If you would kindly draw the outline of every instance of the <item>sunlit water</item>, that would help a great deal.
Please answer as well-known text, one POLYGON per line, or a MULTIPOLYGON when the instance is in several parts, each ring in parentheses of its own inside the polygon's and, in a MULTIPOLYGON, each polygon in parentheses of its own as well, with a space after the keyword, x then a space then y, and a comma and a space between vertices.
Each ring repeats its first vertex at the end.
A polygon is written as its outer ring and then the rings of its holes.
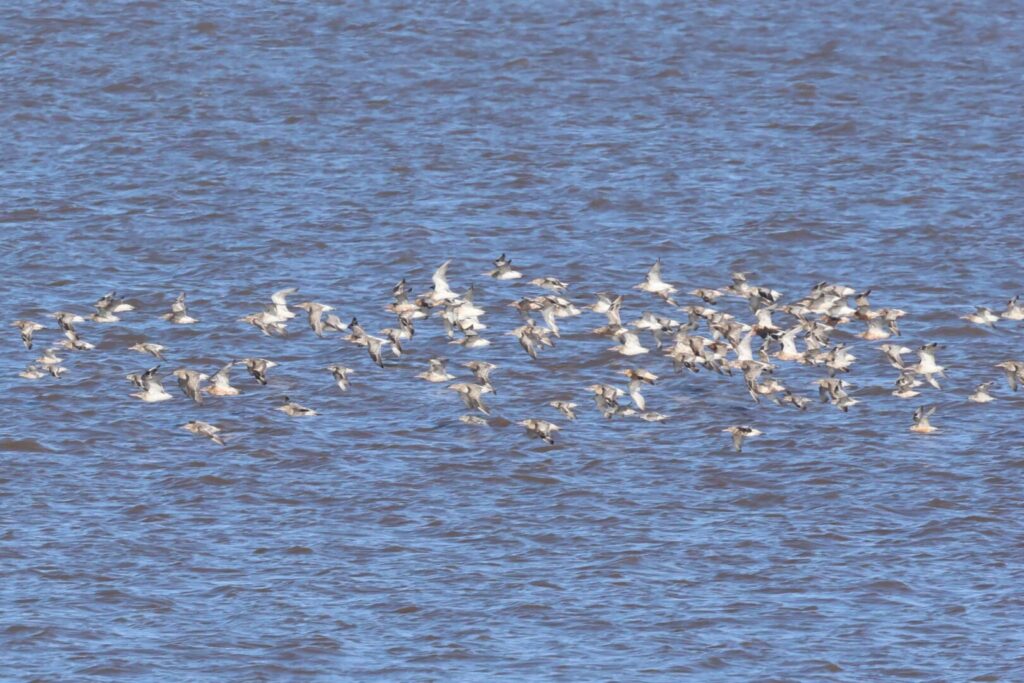
MULTIPOLYGON (((958 319, 976 304, 997 307, 1022 289, 1024 16, 1014 3, 910 3, 654 4, 606 3, 220 3, 25 3, 0 13, 2 287, 6 323, 62 310, 81 312, 112 288, 138 304, 119 324, 78 326, 96 350, 69 355, 65 378, 27 381, 15 376, 57 333, 45 330, 29 353, 10 326, 0 359, 0 678, 7 680, 761 680, 1021 680, 1023 406, 991 364, 1023 354, 1024 324, 1004 322, 988 332, 958 319), (683 316, 632 288, 657 256, 680 289, 725 284, 736 269, 796 300, 822 279, 872 291, 872 305, 905 308, 903 343, 943 342, 944 388, 907 402, 889 395, 895 374, 874 345, 837 332, 859 358, 850 376, 859 403, 846 414, 818 402, 805 413, 750 401, 740 377, 675 373, 658 353, 639 362, 664 378, 644 394, 666 424, 602 419, 585 393, 586 384, 618 381, 630 363, 589 331, 604 320, 591 312, 564 322, 560 341, 532 362, 506 333, 519 323, 508 302, 540 290, 482 275, 501 251, 529 276, 559 276, 581 306, 597 291, 626 292, 625 319, 647 310, 683 316), (405 356, 381 371, 359 347, 314 337, 299 318, 286 339, 266 338, 237 319, 260 308, 275 288, 291 286, 375 331, 393 321, 382 308, 400 277, 424 292, 433 269, 450 257, 453 287, 475 285, 493 346, 474 352, 446 344, 439 320, 423 321, 405 356), (123 376, 151 363, 125 347, 147 338, 169 347, 165 371, 182 365, 212 371, 231 358, 261 355, 279 361, 266 388, 236 371, 244 395, 192 404, 168 381, 176 400, 150 405, 133 400, 123 376), (436 354, 497 362, 492 427, 468 427, 454 393, 414 378, 436 354), (554 448, 528 438, 514 421, 541 416, 563 426, 554 448), (158 317, 183 289, 199 325, 172 327, 158 317), (224 449, 180 429, 190 418, 219 423, 230 437, 224 449), (722 428, 740 422, 765 431, 736 454, 722 428), (938 405, 932 437, 908 432, 914 407, 938 405), (340 393, 323 367, 337 361, 356 368, 350 393, 340 393), (274 410, 284 393, 322 414, 302 421, 274 410), (993 405, 966 402, 975 383, 997 379, 993 405), (546 402, 576 398, 581 419, 567 424, 546 402)), ((787 365, 778 378, 809 396, 823 370, 787 365)), ((748 317, 744 302, 723 300, 724 308, 748 317)))

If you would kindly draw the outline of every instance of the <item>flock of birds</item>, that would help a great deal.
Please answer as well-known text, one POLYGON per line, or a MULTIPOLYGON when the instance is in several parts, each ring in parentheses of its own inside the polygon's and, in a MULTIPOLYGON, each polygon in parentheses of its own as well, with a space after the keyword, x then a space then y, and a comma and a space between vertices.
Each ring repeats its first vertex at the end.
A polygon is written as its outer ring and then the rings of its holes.
MULTIPOLYGON (((721 288, 699 288, 688 293, 703 303, 680 305, 674 298, 679 289, 662 279, 660 258, 634 288, 687 315, 684 323, 648 311, 632 322, 622 323, 623 295, 599 293, 593 303, 577 305, 566 296, 569 284, 551 276, 528 281, 539 292, 512 302, 523 322, 510 333, 533 360, 560 337, 559 321, 588 311, 606 316, 606 323, 592 332, 615 342, 610 350, 629 358, 651 354, 652 346, 670 359, 676 372, 705 370, 724 375, 741 374, 754 402, 764 399, 805 411, 814 401, 782 384, 775 373, 781 362, 821 367, 823 376, 817 381, 819 400, 846 412, 859 401, 847 391, 852 385, 843 378, 857 360, 846 344, 831 342, 831 335, 842 325, 864 326, 855 336, 876 342, 898 337, 902 309, 870 307, 870 290, 858 293, 850 287, 822 282, 797 302, 783 303, 780 292, 750 283, 744 273, 733 273, 731 283, 721 288), (723 296, 746 300, 754 320, 746 323, 714 306, 723 296)), ((450 342, 471 350, 487 347, 485 311, 474 302, 473 287, 459 295, 448 282, 448 260, 434 272, 429 290, 414 298, 406 278, 395 285, 387 308, 397 322, 373 336, 354 318, 346 325, 327 304, 311 301, 293 305, 307 314, 309 326, 317 337, 338 334, 345 342, 364 348, 374 364, 385 369, 387 354, 399 358, 414 338, 418 321, 439 317, 450 342)), ((52 314, 64 336, 18 375, 24 379, 59 378, 67 371, 57 353, 94 349, 75 328, 80 322, 113 323, 137 307, 112 292, 98 300, 88 318, 63 310, 52 314)), ((604 418, 633 417, 652 422, 665 421, 666 415, 648 409, 643 389, 658 382, 658 374, 637 366, 621 371, 628 381, 625 388, 604 382, 587 387, 604 418)), ((231 369, 243 365, 258 385, 267 385, 275 361, 256 357, 230 361, 213 374, 182 367, 172 372, 183 395, 200 404, 205 396, 234 396, 242 392, 231 384, 231 369)), ((937 343, 927 343, 916 349, 916 364, 903 358, 914 350, 889 341, 878 346, 898 374, 892 394, 905 399, 917 397, 925 383, 938 390, 945 370, 936 360, 937 343)), ((496 392, 490 376, 498 366, 480 359, 462 363, 474 379, 447 384, 471 413, 459 418, 468 425, 486 425, 491 412, 484 397, 496 392)), ((289 287, 274 293, 268 306, 241 319, 268 336, 285 335, 288 323, 297 316, 286 300, 299 292, 289 287)), ((160 364, 126 377, 139 391, 130 395, 146 403, 173 399, 161 381, 160 364)), ((1002 319, 1024 321, 1024 307, 1015 296, 1000 314, 984 306, 963 317, 971 323, 990 327, 1002 319)), ((539 416, 519 421, 528 435, 552 444, 561 426, 539 416)), ((162 317, 173 325, 197 324, 182 292, 162 317)), ((418 378, 431 383, 452 383, 446 358, 432 358, 418 378)), ((222 445, 226 443, 219 427, 196 418, 181 428, 222 445)), ((523 276, 503 253, 487 275, 499 281, 520 280, 523 276)), ((920 406, 914 411, 910 430, 923 435, 937 430, 930 422, 936 407, 920 406)), ((1014 392, 1024 381, 1024 361, 1007 360, 997 364, 1014 392)), ((726 427, 738 452, 746 439, 763 434, 758 429, 743 424, 726 427)), ((339 391, 349 391, 351 368, 336 363, 326 367, 339 391)), ((35 333, 48 328, 32 320, 16 320, 25 347, 31 351, 35 333)), ((546 405, 567 421, 576 420, 577 403, 562 398, 546 405)), ((139 342, 128 348, 164 362, 166 347, 154 342, 139 342)), ((284 396, 280 410, 292 417, 316 416, 317 412, 284 396)), ((979 384, 967 399, 978 404, 992 401, 992 380, 979 384)))

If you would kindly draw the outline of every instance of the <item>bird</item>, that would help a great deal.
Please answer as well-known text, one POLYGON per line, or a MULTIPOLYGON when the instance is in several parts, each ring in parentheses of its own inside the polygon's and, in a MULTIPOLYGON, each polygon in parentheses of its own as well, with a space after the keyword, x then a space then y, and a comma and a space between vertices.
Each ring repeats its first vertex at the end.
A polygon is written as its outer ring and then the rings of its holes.
POLYGON ((447 260, 434 273, 432 277, 432 291, 427 295, 427 299, 430 305, 438 305, 455 300, 458 296, 451 289, 447 280, 447 273, 451 260, 447 260))
POLYGON ((530 284, 538 287, 552 291, 556 293, 563 293, 569 286, 569 284, 553 277, 542 277, 540 278, 536 278, 530 281, 530 284))
POLYGON ((131 345, 128 350, 138 351, 137 352, 149 354, 160 360, 166 360, 162 354, 166 349, 164 346, 155 343, 141 342, 131 345))
POLYGON ((506 258, 503 252, 498 258, 493 261, 495 268, 488 273, 489 276, 498 280, 509 280, 522 278, 522 273, 513 269, 511 260, 506 258))
POLYGON ((447 359, 433 358, 429 360, 429 367, 428 371, 419 374, 416 376, 429 382, 439 383, 454 379, 454 375, 449 374, 446 370, 447 359))
POLYGON ((187 309, 185 292, 181 292, 171 305, 171 311, 163 315, 163 318, 175 324, 194 324, 198 322, 197 319, 189 315, 187 309))
POLYGON ((633 404, 637 410, 642 411, 646 410, 646 403, 644 398, 641 393, 642 384, 649 384, 653 385, 657 380, 658 376, 644 369, 626 369, 621 372, 629 379, 629 385, 628 392, 633 404))
POLYGON ((298 293, 298 289, 294 287, 289 287, 274 292, 271 297, 272 307, 270 311, 278 321, 286 321, 295 317, 295 313, 290 310, 287 305, 287 297, 298 293))
POLYGON ((192 420, 181 427, 184 429, 198 436, 207 437, 219 445, 224 446, 226 441, 219 435, 221 429, 213 425, 203 421, 197 420, 192 420))
POLYGON ((468 414, 460 416, 459 420, 465 424, 472 425, 484 426, 489 425, 488 419, 475 415, 468 414))
POLYGON ((350 382, 348 376, 353 370, 344 366, 336 364, 332 364, 326 368, 331 371, 337 386, 343 391, 347 391, 350 386, 350 382))
POLYGON ((883 344, 877 348, 884 352, 891 365, 896 368, 902 370, 905 366, 902 355, 912 353, 911 349, 904 346, 893 344, 883 344))
POLYGON ((936 410, 935 406, 928 408, 922 406, 916 409, 913 415, 913 423, 909 430, 916 433, 932 433, 938 430, 930 424, 929 420, 930 416, 934 414, 936 410))
POLYGON ((714 305, 720 297, 724 296, 724 292, 720 290, 712 288, 699 288, 688 292, 693 296, 700 298, 707 303, 714 305))
POLYGON ((94 303, 94 307, 97 311, 89 317, 93 322, 108 323, 112 323, 120 320, 115 313, 125 312, 134 310, 134 306, 117 297, 116 292, 112 291, 106 294, 94 303))
POLYGON ((486 361, 475 360, 462 363, 462 366, 467 368, 473 373, 477 383, 483 386, 493 393, 497 393, 490 380, 490 373, 499 366, 486 361))
POLYGON ((35 362, 45 366, 52 365, 58 365, 64 361, 56 355, 57 348, 46 348, 40 357, 35 362))
POLYGON ((991 328, 1001 318, 990 309, 979 305, 974 312, 960 318, 973 323, 991 328))
POLYGON ((204 391, 214 396, 232 396, 237 395, 241 392, 235 387, 230 385, 230 369, 236 365, 236 361, 230 361, 222 367, 213 375, 209 378, 210 382, 209 386, 205 387, 204 391))
POLYGON ((578 405, 576 403, 569 401, 555 400, 548 403, 553 407, 563 414, 568 420, 573 421, 576 419, 575 409, 578 405))
POLYGON ((57 321, 62 330, 67 331, 74 329, 74 324, 84 322, 84 318, 81 316, 70 312, 58 311, 52 314, 57 321))
POLYGON ((1016 392, 1020 384, 1024 384, 1024 363, 1011 360, 1007 360, 996 364, 995 367, 1003 369, 1007 382, 1011 390, 1016 392))
POLYGON ((556 424, 543 420, 530 418, 516 423, 525 428, 527 435, 541 439, 550 445, 554 445, 554 433, 560 429, 556 424))
POLYGON ((160 365, 149 369, 140 375, 127 375, 130 380, 143 390, 131 395, 145 402, 159 402, 172 399, 173 398, 165 389, 157 377, 160 365))
POLYGON ((371 336, 366 336, 367 350, 371 358, 379 367, 384 368, 385 366, 383 359, 383 352, 384 346, 389 342, 385 339, 371 336))
POLYGON ((722 431, 732 433, 733 446, 736 452, 741 452, 744 439, 757 436, 762 435, 761 431, 746 425, 730 426, 722 431))
POLYGON ((314 410, 291 401, 288 396, 284 396, 283 399, 284 403, 277 409, 291 416, 316 416, 318 413, 314 410))
POLYGON ((16 320, 11 324, 19 329, 20 333, 21 339, 26 349, 32 350, 33 336, 34 332, 45 329, 45 326, 37 322, 25 320, 16 320))
POLYGON ((1019 295, 1016 295, 1008 301, 1005 309, 999 316, 1005 319, 1017 321, 1024 320, 1024 305, 1019 304, 1019 295))
POLYGON ((250 373, 260 385, 266 385, 268 381, 266 374, 267 370, 278 365, 276 362, 260 358, 247 358, 237 361, 246 366, 250 373))
POLYGON ((94 349, 94 345, 84 340, 75 329, 69 329, 64 331, 65 339, 60 342, 59 346, 66 349, 80 351, 94 349))
POLYGON ((264 311, 259 313, 249 314, 241 318, 240 321, 248 323, 260 330, 265 336, 282 335, 286 335, 286 325, 274 314, 268 311, 264 311))
POLYGON ((620 342, 617 346, 610 347, 610 350, 615 351, 624 356, 631 356, 649 353, 649 350, 641 345, 639 338, 636 334, 624 329, 616 335, 616 340, 620 342))
POLYGON ((171 373, 177 378, 178 384, 183 393, 197 403, 203 402, 200 385, 202 381, 208 379, 208 375, 200 372, 183 368, 178 368, 171 373))
POLYGON ((923 383, 915 379, 914 371, 909 370, 903 370, 896 382, 896 388, 891 394, 899 398, 912 398, 921 394, 914 389, 923 383))
POLYGON ((667 283, 662 280, 661 271, 662 266, 660 257, 649 269, 643 282, 634 286, 634 289, 656 294, 672 294, 678 290, 672 285, 667 283))
POLYGON ((296 307, 305 310, 308 314, 309 325, 317 337, 323 337, 324 327, 323 314, 334 309, 331 306, 315 302, 304 302, 296 305, 296 307))
POLYGON ((488 408, 483 402, 482 398, 485 388, 481 385, 466 383, 456 383, 448 386, 448 389, 457 392, 467 408, 471 410, 478 410, 487 415, 491 414, 488 408))
POLYGON ((973 393, 969 396, 969 400, 976 403, 987 403, 996 399, 989 394, 989 389, 992 385, 994 383, 990 381, 988 382, 984 382, 978 385, 973 393))
POLYGON ((915 372, 924 376, 926 381, 936 389, 942 389, 934 378, 935 373, 944 377, 944 368, 936 364, 935 352, 939 347, 938 343, 933 342, 921 346, 918 351, 919 362, 914 368, 915 372))
POLYGON ((39 370, 38 366, 30 364, 22 371, 17 376, 27 379, 38 379, 44 376, 42 372, 39 370))
POLYGON ((524 350, 534 359, 538 358, 537 348, 542 345, 553 346, 553 342, 548 338, 550 333, 547 329, 537 326, 534 320, 528 319, 525 324, 514 329, 509 334, 516 337, 524 350))

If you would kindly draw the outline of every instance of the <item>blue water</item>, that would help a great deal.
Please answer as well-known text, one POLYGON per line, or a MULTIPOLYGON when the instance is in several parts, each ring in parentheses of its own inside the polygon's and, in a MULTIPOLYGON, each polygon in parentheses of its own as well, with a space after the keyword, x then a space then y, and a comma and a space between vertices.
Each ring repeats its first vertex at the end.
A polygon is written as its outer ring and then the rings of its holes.
MULTIPOLYGON (((996 309, 1024 289, 1020 267, 1024 193, 1024 13, 1015 3, 808 3, 270 3, 39 2, 0 9, 0 162, 0 285, 8 322, 26 317, 48 325, 28 352, 10 326, 0 361, 0 676, 2 681, 532 680, 1022 681, 1022 404, 992 364, 1021 354, 1024 323, 1002 321, 990 332, 959 319, 977 304, 996 309), (853 345, 856 405, 847 414, 817 402, 805 413, 749 400, 740 377, 676 373, 660 353, 633 362, 609 351, 594 312, 563 321, 563 338, 532 362, 507 333, 520 322, 508 303, 541 290, 483 275, 502 251, 529 277, 558 276, 581 307, 600 291, 625 292, 624 321, 649 309, 684 320, 686 315, 633 288, 658 256, 685 305, 691 288, 724 285, 736 269, 796 300, 821 280, 872 290, 871 305, 904 308, 902 344, 940 341, 948 378, 913 401, 890 396, 895 372, 852 323, 834 336, 853 345), (405 355, 383 370, 336 335, 320 341, 296 318, 286 339, 265 337, 238 320, 286 285, 375 331, 389 324, 390 286, 405 276, 419 294, 445 259, 456 291, 474 284, 493 345, 477 352, 447 345, 439 320, 421 321, 405 355), (169 347, 164 372, 182 366, 212 372, 230 359, 260 355, 279 362, 265 388, 235 370, 242 396, 191 403, 166 379, 172 402, 141 404, 122 377, 151 365, 127 346, 146 339, 169 347), (59 337, 51 311, 90 313, 91 303, 113 288, 137 305, 120 323, 78 325, 96 350, 64 354, 67 376, 26 381, 16 374, 59 337), (439 353, 457 363, 476 357, 497 363, 491 427, 465 426, 455 394, 414 378, 439 353), (645 395, 666 423, 602 419, 584 388, 641 364, 663 376, 645 395), (533 416, 562 426, 553 448, 528 437, 514 422, 533 416), (230 439, 223 449, 179 428, 191 418, 218 423, 230 439), (199 324, 173 327, 159 317, 182 290, 199 324), (764 431, 735 454, 722 428, 740 422, 764 431), (938 405, 931 437, 907 431, 917 406, 938 405), (337 361, 355 368, 350 392, 340 393, 323 367, 337 361), (275 411, 284 393, 321 414, 303 421, 275 411), (545 404, 556 397, 580 402, 580 419, 570 424, 545 404), (979 381, 994 380, 994 404, 972 405, 965 397, 979 381)), ((781 365, 778 379, 813 398, 824 369, 781 365)), ((745 302, 722 300, 721 308, 749 320, 745 302)))

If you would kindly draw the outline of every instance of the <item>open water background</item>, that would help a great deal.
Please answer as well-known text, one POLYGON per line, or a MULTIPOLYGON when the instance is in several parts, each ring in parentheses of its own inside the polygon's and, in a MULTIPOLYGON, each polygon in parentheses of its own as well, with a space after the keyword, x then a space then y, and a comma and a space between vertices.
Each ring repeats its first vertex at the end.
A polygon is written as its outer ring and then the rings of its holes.
MULTIPOLYGON (((8 326, 0 362, 0 679, 34 681, 518 680, 1017 681, 1024 679, 1023 400, 1011 394, 992 363, 1022 355, 1024 324, 1002 322, 990 333, 957 319, 977 303, 997 308, 1020 291, 1024 227, 1024 7, 1006 2, 806 2, 796 3, 31 2, 0 9, 0 285, 6 321, 78 311, 113 288, 139 306, 119 324, 78 326, 97 349, 69 357, 64 379, 29 382, 15 376, 57 333, 43 330, 29 353, 8 326), (665 377, 645 395, 669 422, 603 421, 582 389, 631 365, 588 332, 604 319, 591 313, 564 322, 564 339, 533 363, 505 333, 518 323, 507 303, 537 289, 480 275, 503 250, 530 276, 560 276, 581 305, 599 290, 628 291, 660 255, 667 279, 685 289, 724 284, 735 269, 796 299, 821 279, 874 290, 872 304, 905 308, 904 343, 940 342, 949 380, 912 402, 888 395, 895 374, 868 342, 855 345, 858 404, 847 415, 820 403, 805 413, 751 402, 739 378, 674 373, 660 354, 640 363, 665 377), (379 330, 391 285, 405 275, 419 292, 448 257, 456 289, 475 284, 494 345, 476 353, 445 345, 438 320, 422 322, 405 358, 380 371, 359 348, 316 339, 299 318, 286 339, 269 339, 236 320, 285 285, 379 330), (281 362, 264 389, 237 371, 242 397, 142 405, 122 376, 149 363, 125 347, 144 338, 170 347, 166 371, 182 365, 212 371, 228 359, 259 354, 281 362), (466 427, 455 395, 413 377, 437 353, 496 361, 493 428, 466 427), (544 416, 564 427, 550 448, 507 421, 544 416), (223 449, 179 429, 194 417, 224 426, 230 444, 223 449), (173 327, 158 318, 183 289, 199 325, 173 327), (766 432, 736 455, 721 428, 742 421, 766 432), (907 432, 914 407, 938 405, 932 437, 907 432), (351 393, 339 393, 322 367, 336 361, 356 368, 351 393), (964 397, 982 379, 998 379, 996 403, 978 407, 964 397), (322 415, 294 420, 274 409, 284 392, 322 415), (570 425, 544 403, 575 397, 582 417, 570 425)), ((810 395, 819 370, 788 366, 778 378, 810 395)), ((670 308, 630 289, 625 318, 670 308)))

